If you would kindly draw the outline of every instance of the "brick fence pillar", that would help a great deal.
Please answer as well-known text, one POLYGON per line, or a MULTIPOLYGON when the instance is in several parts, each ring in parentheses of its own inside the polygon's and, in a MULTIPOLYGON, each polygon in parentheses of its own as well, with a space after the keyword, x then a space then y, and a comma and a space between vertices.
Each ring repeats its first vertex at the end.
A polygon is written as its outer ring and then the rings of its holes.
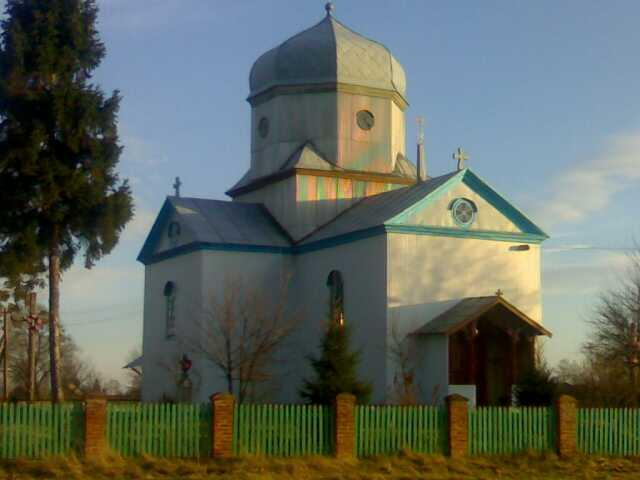
POLYGON ((355 457, 355 409, 356 396, 349 394, 340 394, 335 398, 334 435, 335 456, 338 458, 351 458, 355 457))
POLYGON ((457 394, 453 394, 445 397, 447 412, 448 438, 448 455, 455 458, 465 456, 468 451, 468 400, 462 396, 457 394))
POLYGON ((556 402, 557 424, 557 451, 559 456, 564 457, 568 457, 577 454, 577 402, 575 398, 567 395, 561 395, 556 402))
POLYGON ((107 422, 107 402, 105 397, 96 395, 88 397, 85 401, 85 427, 84 450, 85 457, 92 458, 100 457, 106 452, 107 448, 106 428, 107 422))
POLYGON ((227 458, 233 456, 233 423, 234 417, 235 399, 232 394, 224 393, 216 393, 211 398, 213 422, 212 423, 212 457, 227 458))

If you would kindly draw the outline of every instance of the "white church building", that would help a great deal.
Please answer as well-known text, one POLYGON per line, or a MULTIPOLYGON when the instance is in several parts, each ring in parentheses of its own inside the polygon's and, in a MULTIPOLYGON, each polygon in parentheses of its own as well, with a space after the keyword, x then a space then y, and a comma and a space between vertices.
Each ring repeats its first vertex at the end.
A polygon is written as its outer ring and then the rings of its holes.
POLYGON ((540 245, 547 237, 543 231, 474 172, 464 166, 464 152, 457 150, 458 169, 441 175, 427 170, 420 143, 413 164, 408 158, 405 135, 407 99, 405 70, 386 47, 357 33, 337 21, 329 4, 323 20, 260 56, 250 71, 251 158, 247 173, 228 190, 229 201, 168 196, 137 259, 145 265, 142 398, 147 401, 181 397, 177 363, 186 354, 191 360, 189 400, 204 401, 214 392, 227 390, 224 376, 216 366, 186 348, 182 339, 194 334, 197 314, 213 291, 222 291, 229 276, 241 278, 245 285, 275 295, 284 278, 290 280, 287 300, 291 308, 303 314, 283 354, 286 359, 273 379, 273 401, 298 402, 302 380, 312 373, 306 356, 317 353, 333 300, 352 332, 352 347, 361 352, 360 377, 372 383, 374 403, 389 401, 398 366, 389 353, 394 336, 401 338, 411 356, 415 387, 423 403, 437 402, 450 393, 460 393, 481 405, 509 403, 511 388, 520 373, 533 366, 537 336, 551 334, 542 326, 540 245))

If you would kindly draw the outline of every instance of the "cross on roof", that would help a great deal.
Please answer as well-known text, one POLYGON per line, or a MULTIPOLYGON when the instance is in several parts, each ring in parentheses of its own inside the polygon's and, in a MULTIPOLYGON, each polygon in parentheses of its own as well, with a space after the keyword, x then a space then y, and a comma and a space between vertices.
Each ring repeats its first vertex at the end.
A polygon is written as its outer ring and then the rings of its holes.
POLYGON ((181 183, 180 177, 176 177, 174 182, 173 187, 175 191, 175 195, 176 197, 180 197, 180 188, 182 185, 182 181, 181 183))
POLYGON ((468 155, 464 151, 463 149, 459 147, 455 153, 454 151, 453 158, 454 159, 458 161, 457 169, 459 171, 464 169, 464 162, 469 159, 468 155))

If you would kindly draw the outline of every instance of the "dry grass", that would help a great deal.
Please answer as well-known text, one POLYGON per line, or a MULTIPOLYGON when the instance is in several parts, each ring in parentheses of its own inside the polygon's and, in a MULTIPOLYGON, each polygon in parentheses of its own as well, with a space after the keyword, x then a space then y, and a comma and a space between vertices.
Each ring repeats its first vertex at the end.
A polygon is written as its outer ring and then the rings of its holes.
POLYGON ((272 459, 253 457, 224 460, 174 460, 143 457, 135 459, 124 459, 118 456, 108 456, 98 461, 86 462, 70 457, 54 458, 43 461, 17 460, 0 463, 0 478, 17 480, 38 478, 55 479, 190 479, 236 479, 240 480, 271 479, 373 480, 378 479, 410 480, 417 479, 441 480, 484 479, 494 480, 499 479, 537 480, 556 479, 626 479, 638 478, 640 467, 640 458, 579 457, 571 460, 562 460, 553 455, 528 455, 513 457, 472 457, 461 460, 453 460, 439 456, 425 456, 406 452, 397 456, 347 461, 338 461, 328 457, 313 457, 293 459, 272 459))

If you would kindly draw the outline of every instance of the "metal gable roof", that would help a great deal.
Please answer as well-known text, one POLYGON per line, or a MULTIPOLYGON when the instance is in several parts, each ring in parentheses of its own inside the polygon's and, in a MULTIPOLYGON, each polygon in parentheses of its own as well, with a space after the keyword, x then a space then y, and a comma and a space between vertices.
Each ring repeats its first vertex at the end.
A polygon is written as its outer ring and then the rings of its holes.
POLYGON ((193 239, 189 244, 204 245, 223 245, 252 246, 285 248, 291 245, 288 236, 262 204, 256 204, 182 197, 167 197, 165 202, 137 259, 144 263, 152 259, 156 254, 155 249, 169 219, 174 213, 183 229, 191 234, 193 239))
POLYGON ((237 202, 177 197, 169 197, 168 201, 172 204, 180 219, 199 242, 240 244, 249 245, 263 245, 284 247, 290 245, 288 238, 263 205, 237 202))
MULTIPOLYGON (((364 198, 326 224, 325 224, 298 243, 304 245, 378 227, 393 228, 403 224, 402 216, 421 208, 428 202, 458 183, 462 182, 477 193, 519 228, 521 233, 503 235, 507 241, 530 241, 539 242, 549 237, 521 212, 469 169, 459 170, 406 187, 364 198)), ((463 231, 470 235, 476 234, 485 238, 500 237, 500 232, 487 232, 463 231)))
POLYGON ((519 310, 501 296, 495 295, 496 296, 476 297, 469 297, 463 299, 451 308, 428 322, 413 333, 414 335, 427 334, 439 334, 450 335, 456 332, 462 328, 467 324, 477 319, 495 307, 499 305, 505 308, 512 313, 514 317, 521 321, 538 334, 541 335, 551 336, 551 332, 519 310))

